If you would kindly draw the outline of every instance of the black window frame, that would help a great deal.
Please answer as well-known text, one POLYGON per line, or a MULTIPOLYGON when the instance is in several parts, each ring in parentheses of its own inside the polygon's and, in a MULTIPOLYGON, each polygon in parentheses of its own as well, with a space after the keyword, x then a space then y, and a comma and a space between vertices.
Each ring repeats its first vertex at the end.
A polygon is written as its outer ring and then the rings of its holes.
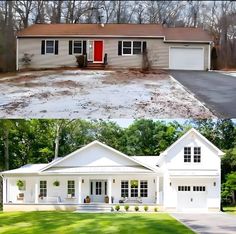
POLYGON ((178 191, 181 192, 187 192, 191 191, 191 186, 188 186, 184 185, 182 186, 178 186, 178 191))
POLYGON ((201 163, 201 147, 194 147, 194 163, 201 163))
POLYGON ((192 152, 191 148, 192 147, 184 147, 184 163, 191 163, 191 150, 192 152))
POLYGON ((129 197, 129 181, 127 180, 122 180, 121 183, 121 191, 120 189, 121 193, 121 197, 129 197))
POLYGON ((45 180, 40 180, 40 187, 39 185, 40 192, 40 196, 43 197, 47 197, 47 181, 45 180))
POLYGON ((75 181, 73 180, 68 180, 67 183, 67 194, 71 194, 72 197, 75 197, 75 181))

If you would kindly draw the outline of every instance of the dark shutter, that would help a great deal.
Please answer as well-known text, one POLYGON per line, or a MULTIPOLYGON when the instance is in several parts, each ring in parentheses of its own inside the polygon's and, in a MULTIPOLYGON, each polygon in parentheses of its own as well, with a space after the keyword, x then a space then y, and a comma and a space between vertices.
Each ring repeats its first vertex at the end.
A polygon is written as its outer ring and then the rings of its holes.
POLYGON ((143 41, 143 52, 146 52, 147 48, 147 44, 146 41, 143 41))
POLYGON ((55 55, 58 55, 58 47, 59 41, 57 40, 55 40, 55 55))
POLYGON ((118 41, 118 55, 122 55, 122 41, 118 41))
POLYGON ((87 53, 87 41, 83 41, 83 55, 86 55, 87 53))
POLYGON ((41 43, 41 54, 45 54, 45 40, 42 40, 41 43))
POLYGON ((69 44, 69 55, 72 55, 72 41, 70 39, 69 44))

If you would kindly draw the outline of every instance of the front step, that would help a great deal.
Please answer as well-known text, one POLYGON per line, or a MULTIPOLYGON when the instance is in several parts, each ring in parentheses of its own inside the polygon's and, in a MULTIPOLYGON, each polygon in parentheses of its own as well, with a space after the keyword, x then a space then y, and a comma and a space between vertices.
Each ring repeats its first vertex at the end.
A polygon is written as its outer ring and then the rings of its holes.
POLYGON ((112 206, 107 204, 82 204, 77 206, 77 210, 74 212, 81 213, 104 213, 111 212, 111 210, 112 206))
POLYGON ((92 70, 104 70, 106 66, 105 64, 101 63, 89 63, 86 65, 88 66, 83 69, 92 70))

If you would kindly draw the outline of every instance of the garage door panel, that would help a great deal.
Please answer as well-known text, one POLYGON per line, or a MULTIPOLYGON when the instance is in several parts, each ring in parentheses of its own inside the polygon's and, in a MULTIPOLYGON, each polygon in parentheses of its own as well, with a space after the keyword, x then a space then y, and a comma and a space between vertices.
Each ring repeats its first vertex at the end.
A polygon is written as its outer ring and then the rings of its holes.
POLYGON ((174 47, 170 47, 170 62, 169 67, 170 69, 183 70, 204 70, 204 49, 202 48, 194 48, 174 47))

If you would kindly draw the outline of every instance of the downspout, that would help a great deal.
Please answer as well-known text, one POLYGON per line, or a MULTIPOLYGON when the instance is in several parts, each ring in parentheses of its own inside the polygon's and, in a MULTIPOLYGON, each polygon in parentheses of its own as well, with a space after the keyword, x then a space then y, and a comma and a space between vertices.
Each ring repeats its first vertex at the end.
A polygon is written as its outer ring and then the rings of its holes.
POLYGON ((208 70, 211 70, 211 42, 209 42, 209 46, 208 51, 209 49, 208 54, 208 70))
POLYGON ((18 40, 19 40, 17 36, 16 37, 16 71, 20 70, 19 69, 18 60, 19 55, 18 54, 18 40))

